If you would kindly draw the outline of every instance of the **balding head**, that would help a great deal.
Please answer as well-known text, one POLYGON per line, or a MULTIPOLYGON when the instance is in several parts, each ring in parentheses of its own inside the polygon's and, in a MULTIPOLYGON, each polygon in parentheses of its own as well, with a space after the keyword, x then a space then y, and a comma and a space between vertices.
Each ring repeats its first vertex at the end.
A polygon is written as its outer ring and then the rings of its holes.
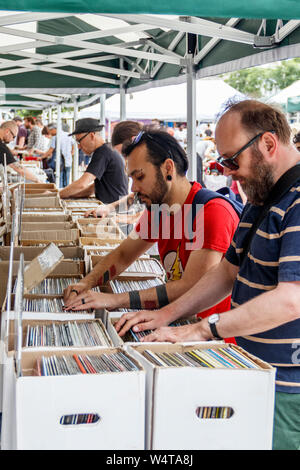
POLYGON ((18 132, 18 127, 15 121, 7 121, 3 123, 2 123, 0 127, 0 137, 5 143, 9 143, 17 136, 18 132))
POLYGON ((18 132, 18 127, 15 121, 13 120, 9 121, 7 121, 1 124, 1 129, 10 129, 14 131, 14 133, 18 132))
POLYGON ((238 121, 246 134, 250 137, 262 132, 274 131, 278 137, 279 141, 286 146, 290 143, 291 135, 291 130, 283 112, 275 107, 266 104, 256 100, 249 100, 251 99, 233 103, 229 103, 224 114, 221 117, 217 125, 221 124, 223 120, 229 118, 238 121))

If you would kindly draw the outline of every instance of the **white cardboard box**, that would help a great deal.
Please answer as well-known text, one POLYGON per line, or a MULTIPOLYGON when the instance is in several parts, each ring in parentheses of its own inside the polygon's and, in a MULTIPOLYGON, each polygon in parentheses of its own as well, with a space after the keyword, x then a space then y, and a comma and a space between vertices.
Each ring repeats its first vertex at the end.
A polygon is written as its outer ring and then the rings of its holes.
MULTIPOLYGON (((35 449, 69 449, 77 450, 86 449, 124 449, 133 450, 144 449, 145 376, 144 370, 139 366, 140 371, 113 373, 72 375, 68 376, 44 377, 34 376, 33 371, 37 357, 41 356, 41 353, 25 351, 22 355, 22 364, 23 376, 18 378, 14 371, 13 384, 16 408, 15 435, 15 449, 35 449), (67 426, 60 424, 60 417, 80 413, 97 413, 101 419, 94 424, 71 425, 67 426)), ((95 349, 77 350, 77 354, 90 353, 101 354, 103 350, 95 349)), ((73 354, 74 351, 63 350, 55 354, 73 354)), ((44 351, 42 355, 50 355, 54 352, 44 351)))
MULTIPOLYGON (((147 344, 133 346, 125 346, 126 350, 141 363, 146 371, 146 448, 156 450, 172 449, 177 450, 191 449, 210 450, 236 450, 271 449, 273 424, 275 380, 275 369, 268 364, 256 359, 262 369, 215 369, 192 367, 157 367, 153 365, 138 352, 147 349, 158 351, 168 351, 194 349, 198 345, 162 344, 147 344), (215 407, 220 406, 230 407, 234 410, 233 416, 228 419, 199 419, 196 413, 197 407, 215 407)), ((212 347, 216 343, 198 343, 199 348, 212 347)))

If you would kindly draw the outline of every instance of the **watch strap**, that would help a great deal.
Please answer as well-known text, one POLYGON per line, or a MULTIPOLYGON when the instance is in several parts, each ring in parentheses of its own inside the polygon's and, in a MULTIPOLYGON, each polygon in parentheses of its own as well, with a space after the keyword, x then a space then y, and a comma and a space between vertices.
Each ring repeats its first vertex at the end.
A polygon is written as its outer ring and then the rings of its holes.
POLYGON ((219 335, 217 331, 216 324, 214 323, 209 323, 210 329, 213 336, 213 338, 220 340, 223 340, 223 338, 219 336, 219 335))

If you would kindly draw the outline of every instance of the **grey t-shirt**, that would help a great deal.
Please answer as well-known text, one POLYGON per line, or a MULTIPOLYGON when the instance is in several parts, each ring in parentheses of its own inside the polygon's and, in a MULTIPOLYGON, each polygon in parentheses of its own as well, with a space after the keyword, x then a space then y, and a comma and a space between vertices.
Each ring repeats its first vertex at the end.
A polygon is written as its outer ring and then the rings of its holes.
POLYGON ((97 149, 96 149, 86 170, 86 172, 93 174, 96 177, 95 182, 95 194, 98 199, 105 204, 112 203, 128 193, 128 179, 125 172, 125 165, 123 157, 118 152, 111 149, 108 144, 104 144, 97 149))

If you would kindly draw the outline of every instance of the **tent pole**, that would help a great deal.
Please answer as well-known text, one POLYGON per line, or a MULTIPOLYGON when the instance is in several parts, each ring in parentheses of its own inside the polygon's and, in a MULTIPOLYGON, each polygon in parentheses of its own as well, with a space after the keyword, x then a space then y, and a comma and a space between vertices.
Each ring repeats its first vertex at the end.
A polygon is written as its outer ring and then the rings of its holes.
MULTIPOLYGON (((125 84, 125 79, 122 75, 120 78, 120 121, 122 121, 126 120, 126 103, 125 84)), ((120 68, 123 69, 124 67, 124 59, 120 59, 120 68)))
POLYGON ((110 142, 111 140, 111 120, 112 119, 108 118, 108 126, 107 137, 107 141, 110 142))
MULTIPOLYGON (((73 166, 72 170, 73 174, 73 181, 76 181, 78 178, 78 176, 79 154, 78 147, 76 143, 74 137, 73 142, 74 151, 73 160, 73 166)), ((73 97, 74 105, 74 110, 73 127, 72 131, 74 131, 75 127, 75 122, 77 121, 78 117, 78 103, 76 97, 73 97)))
POLYGON ((101 136, 104 141, 106 141, 106 127, 105 106, 106 96, 105 94, 101 94, 100 97, 100 123, 103 124, 104 124, 104 126, 101 132, 101 136))
POLYGON ((188 177, 189 181, 196 181, 197 177, 197 169, 196 146, 196 76, 194 67, 193 62, 193 55, 188 53, 187 64, 187 73, 186 77, 187 89, 187 154, 189 162, 188 177))
POLYGON ((57 104, 57 123, 56 144, 56 173, 55 180, 57 188, 61 187, 60 186, 60 172, 61 152, 60 140, 61 138, 61 104, 57 104))

